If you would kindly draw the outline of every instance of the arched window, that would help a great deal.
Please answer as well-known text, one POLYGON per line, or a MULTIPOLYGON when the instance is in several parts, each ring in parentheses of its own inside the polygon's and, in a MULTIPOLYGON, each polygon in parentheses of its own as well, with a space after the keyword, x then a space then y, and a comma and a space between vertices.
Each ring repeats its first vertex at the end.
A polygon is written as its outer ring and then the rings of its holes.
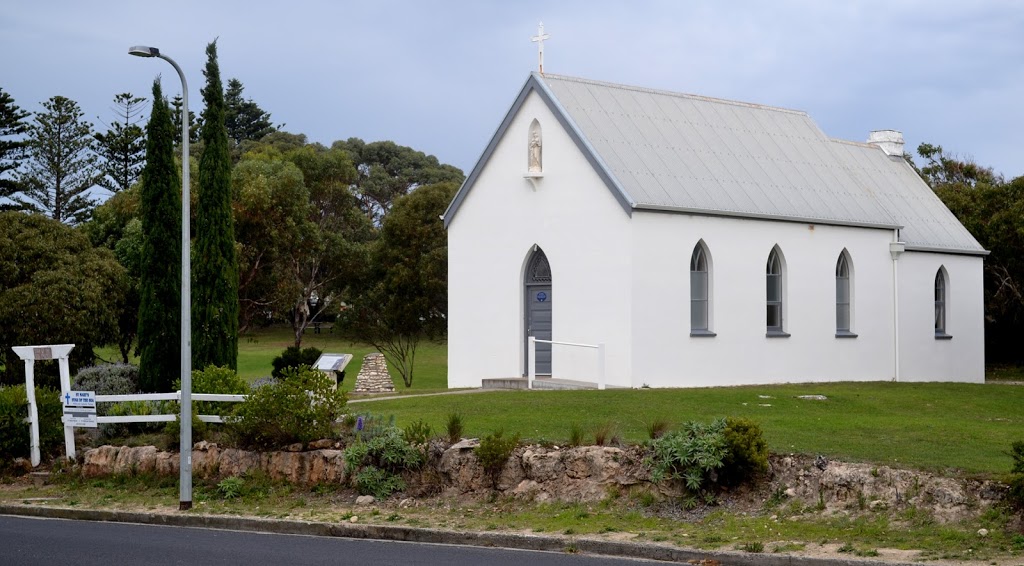
POLYGON ((690 290, 691 334, 704 335, 710 334, 709 330, 709 274, 707 253, 702 243, 698 243, 692 252, 690 264, 690 290))
POLYGON ((841 252, 837 261, 835 272, 836 280, 836 336, 851 335, 851 284, 849 260, 845 251, 841 252))
POLYGON ((944 269, 940 267, 936 275, 934 285, 934 301, 935 317, 934 326, 935 336, 938 338, 948 337, 947 331, 946 320, 947 287, 944 269))
POLYGON ((784 335, 783 324, 784 289, 783 264, 777 247, 770 252, 766 266, 766 311, 767 331, 769 335, 784 335))

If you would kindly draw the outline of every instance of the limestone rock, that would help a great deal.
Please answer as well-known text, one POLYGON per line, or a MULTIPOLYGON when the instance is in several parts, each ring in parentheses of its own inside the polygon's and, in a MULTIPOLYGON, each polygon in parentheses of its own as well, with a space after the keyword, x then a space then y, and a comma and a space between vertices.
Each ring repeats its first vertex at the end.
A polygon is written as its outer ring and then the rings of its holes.
POLYGON ((358 506, 364 506, 371 505, 375 502, 375 498, 370 495, 363 495, 356 498, 355 503, 358 506))

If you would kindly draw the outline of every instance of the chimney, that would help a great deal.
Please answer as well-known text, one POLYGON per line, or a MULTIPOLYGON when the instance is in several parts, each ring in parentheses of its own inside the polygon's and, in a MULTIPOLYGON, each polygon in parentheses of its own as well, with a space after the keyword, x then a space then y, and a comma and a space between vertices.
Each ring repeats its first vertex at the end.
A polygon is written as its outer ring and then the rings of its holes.
POLYGON ((878 130, 871 131, 867 143, 875 145, 879 147, 889 156, 898 156, 902 157, 904 154, 904 141, 902 132, 895 130, 878 130))

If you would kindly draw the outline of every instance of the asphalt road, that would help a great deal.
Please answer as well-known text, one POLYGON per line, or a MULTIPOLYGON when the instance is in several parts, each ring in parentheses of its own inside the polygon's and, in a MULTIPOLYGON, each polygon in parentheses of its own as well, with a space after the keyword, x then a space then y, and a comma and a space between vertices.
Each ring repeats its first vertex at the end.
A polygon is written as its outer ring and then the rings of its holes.
POLYGON ((289 564, 381 566, 390 565, 587 566, 665 564, 658 562, 556 553, 400 542, 275 534, 134 524, 0 516, 0 564, 6 566, 53 565, 96 566, 145 565, 285 565, 289 564))

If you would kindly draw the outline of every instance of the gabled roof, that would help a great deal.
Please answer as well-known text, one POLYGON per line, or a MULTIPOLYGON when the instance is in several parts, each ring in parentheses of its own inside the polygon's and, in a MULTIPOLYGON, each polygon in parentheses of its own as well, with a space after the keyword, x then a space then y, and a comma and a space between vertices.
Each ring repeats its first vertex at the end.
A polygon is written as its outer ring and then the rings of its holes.
POLYGON ((537 92, 628 214, 636 210, 655 210, 891 229, 901 228, 901 238, 908 248, 984 255, 985 251, 902 158, 889 156, 877 146, 829 139, 805 113, 772 107, 558 76, 532 73, 480 159, 443 216, 447 227, 504 133, 530 93, 537 92))

